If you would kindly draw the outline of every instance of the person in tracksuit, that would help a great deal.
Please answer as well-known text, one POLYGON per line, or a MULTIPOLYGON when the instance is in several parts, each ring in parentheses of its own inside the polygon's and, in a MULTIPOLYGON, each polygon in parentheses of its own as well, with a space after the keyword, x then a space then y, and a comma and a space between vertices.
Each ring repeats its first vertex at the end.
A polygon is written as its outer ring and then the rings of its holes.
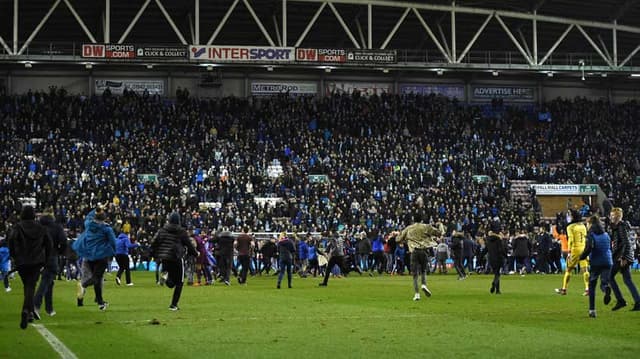
POLYGON ((585 248, 579 259, 583 260, 589 257, 590 268, 589 291, 589 317, 596 318, 595 301, 596 286, 599 276, 601 279, 601 288, 605 293, 604 300, 604 304, 608 305, 611 299, 611 288, 609 285, 611 268, 613 264, 611 248, 611 240, 608 234, 604 231, 600 218, 596 215, 589 218, 588 223, 589 228, 585 248))
POLYGON ((181 225, 181 219, 179 213, 175 212, 169 215, 167 224, 158 230, 151 243, 151 249, 154 256, 157 260, 161 261, 162 271, 159 282, 174 290, 169 310, 174 311, 179 310, 178 304, 180 299, 184 283, 184 258, 186 254, 196 257, 198 253, 189 236, 185 229, 181 225))
POLYGON ((128 286, 132 286, 131 275, 129 265, 129 250, 140 246, 137 242, 132 244, 128 235, 122 232, 117 238, 116 243, 116 248, 115 255, 119 268, 119 269, 115 278, 117 285, 121 285, 121 276, 123 272, 125 273, 126 285, 128 286))

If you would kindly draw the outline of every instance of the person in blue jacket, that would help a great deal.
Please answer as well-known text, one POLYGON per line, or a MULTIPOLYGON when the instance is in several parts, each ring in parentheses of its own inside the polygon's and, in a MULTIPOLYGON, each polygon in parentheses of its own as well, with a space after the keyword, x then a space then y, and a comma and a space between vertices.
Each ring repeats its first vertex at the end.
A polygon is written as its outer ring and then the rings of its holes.
POLYGON ((83 257, 82 272, 81 280, 78 282, 77 301, 77 305, 82 307, 85 293, 88 286, 93 285, 97 302, 101 311, 105 311, 109 303, 103 300, 102 284, 105 271, 108 265, 108 261, 115 254, 116 240, 115 233, 109 224, 105 223, 106 215, 105 210, 99 207, 90 212, 85 219, 85 230, 78 239, 74 242, 73 247, 79 257, 83 257))
POLYGON ((10 292, 12 290, 9 283, 10 261, 10 254, 9 249, 7 246, 7 241, 3 239, 0 243, 0 273, 3 277, 4 287, 6 292, 10 292))
POLYGON ((140 245, 137 243, 132 244, 128 235, 124 233, 122 233, 117 237, 116 242, 115 255, 117 263, 119 267, 115 280, 117 285, 121 285, 121 276, 123 272, 125 273, 126 283, 127 286, 134 286, 131 280, 131 276, 129 262, 129 249, 136 248, 140 245))
POLYGON ((598 216, 594 215, 588 219, 589 230, 587 236, 585 249, 580 257, 580 261, 589 257, 590 268, 589 289, 589 317, 596 318, 595 301, 596 286, 599 276, 601 279, 601 288, 605 293, 604 300, 604 304, 607 305, 611 302, 611 287, 609 286, 610 274, 613 263, 611 247, 611 240, 609 234, 604 231, 602 224, 598 216))

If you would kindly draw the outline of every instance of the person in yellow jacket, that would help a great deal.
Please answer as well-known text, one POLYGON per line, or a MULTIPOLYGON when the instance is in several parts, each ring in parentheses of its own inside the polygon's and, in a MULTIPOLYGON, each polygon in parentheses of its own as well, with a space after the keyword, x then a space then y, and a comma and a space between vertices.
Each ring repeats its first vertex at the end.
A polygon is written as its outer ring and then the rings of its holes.
POLYGON ((421 223, 421 218, 415 217, 415 223, 405 228, 399 235, 397 241, 406 243, 411 253, 411 270, 413 277, 414 291, 415 293, 413 299, 415 301, 420 300, 420 296, 418 284, 418 276, 421 275, 421 289, 428 298, 432 295, 426 284, 426 276, 428 256, 427 253, 429 249, 437 246, 436 239, 444 234, 437 228, 428 224, 421 223))
POLYGON ((571 277, 571 272, 579 265, 582 273, 585 287, 584 296, 589 295, 588 286, 589 277, 588 268, 589 263, 587 259, 580 260, 580 256, 585 249, 587 232, 586 227, 582 220, 581 214, 576 210, 571 210, 570 213, 571 219, 567 228, 569 255, 567 258, 566 270, 563 279, 562 288, 555 289, 556 293, 562 295, 566 295, 567 287, 569 281, 571 277))

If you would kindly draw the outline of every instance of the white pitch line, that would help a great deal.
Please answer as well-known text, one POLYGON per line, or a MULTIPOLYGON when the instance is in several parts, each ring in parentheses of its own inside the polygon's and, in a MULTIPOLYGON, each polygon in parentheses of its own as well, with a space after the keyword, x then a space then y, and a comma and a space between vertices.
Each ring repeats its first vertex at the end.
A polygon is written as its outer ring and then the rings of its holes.
POLYGON ((54 335, 43 325, 39 324, 33 324, 32 326, 36 328, 36 329, 50 345, 60 356, 63 359, 78 359, 76 355, 71 351, 54 335))

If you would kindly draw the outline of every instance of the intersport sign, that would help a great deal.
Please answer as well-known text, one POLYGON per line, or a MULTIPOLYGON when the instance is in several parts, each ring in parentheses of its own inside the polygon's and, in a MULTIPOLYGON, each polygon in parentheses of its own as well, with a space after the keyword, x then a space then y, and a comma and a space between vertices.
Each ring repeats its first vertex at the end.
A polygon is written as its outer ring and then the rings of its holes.
POLYGON ((190 60, 201 61, 224 62, 293 62, 295 59, 295 49, 292 47, 267 47, 245 46, 189 46, 189 56, 190 60))

